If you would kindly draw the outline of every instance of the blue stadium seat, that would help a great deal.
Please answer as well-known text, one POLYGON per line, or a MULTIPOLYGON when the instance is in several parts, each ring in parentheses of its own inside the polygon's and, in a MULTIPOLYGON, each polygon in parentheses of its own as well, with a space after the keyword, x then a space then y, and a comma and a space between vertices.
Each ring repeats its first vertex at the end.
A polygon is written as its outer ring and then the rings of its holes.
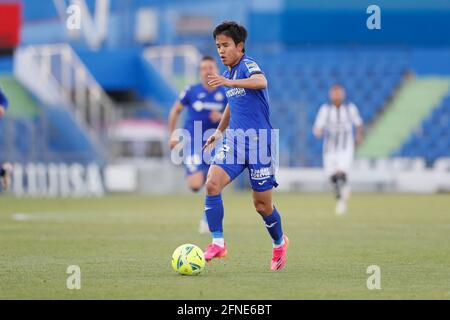
POLYGON ((450 155, 450 137, 448 129, 450 124, 450 118, 449 114, 450 106, 448 103, 450 102, 450 92, 433 111, 423 120, 419 131, 414 131, 404 143, 401 148, 402 155, 416 157, 425 157, 427 165, 432 165, 437 158, 450 155))
MULTIPOLYGON (((260 53, 263 58, 259 60, 264 67, 267 76, 270 82, 269 90, 272 108, 272 121, 279 127, 284 129, 283 134, 280 138, 280 152, 283 148, 290 153, 289 164, 316 166, 321 165, 321 140, 317 140, 311 133, 311 128, 320 105, 328 100, 328 91, 330 86, 335 83, 341 83, 346 89, 348 99, 356 104, 359 108, 364 122, 370 124, 375 118, 380 110, 390 97, 402 79, 404 73, 408 66, 403 52, 399 50, 326 48, 328 49, 284 49, 281 53, 273 54, 260 53), (298 141, 298 135, 306 134, 306 139, 298 141)), ((410 145, 402 147, 401 152, 410 154, 417 144, 412 141, 410 145)))

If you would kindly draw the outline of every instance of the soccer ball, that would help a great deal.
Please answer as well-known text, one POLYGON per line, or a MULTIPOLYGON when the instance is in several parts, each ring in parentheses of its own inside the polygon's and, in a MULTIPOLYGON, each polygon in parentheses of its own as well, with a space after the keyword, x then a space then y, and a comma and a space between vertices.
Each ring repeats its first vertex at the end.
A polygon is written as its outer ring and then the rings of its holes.
POLYGON ((172 266, 175 271, 183 275, 196 275, 200 273, 204 269, 205 265, 205 260, 203 251, 197 246, 192 244, 184 244, 176 248, 172 256, 172 266))

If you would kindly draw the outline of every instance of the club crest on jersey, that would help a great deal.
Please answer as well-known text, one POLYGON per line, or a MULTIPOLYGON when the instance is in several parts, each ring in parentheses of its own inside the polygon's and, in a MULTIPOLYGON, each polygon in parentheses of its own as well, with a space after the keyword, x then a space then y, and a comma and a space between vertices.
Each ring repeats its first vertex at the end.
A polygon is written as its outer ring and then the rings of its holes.
POLYGON ((215 160, 222 161, 226 158, 226 155, 229 150, 230 150, 230 147, 226 145, 223 145, 221 149, 215 156, 215 160))
POLYGON ((214 96, 214 99, 217 101, 222 101, 224 100, 224 96, 221 92, 217 92, 214 96))
POLYGON ((194 110, 199 111, 203 110, 204 106, 204 103, 201 101, 197 101, 193 103, 192 106, 194 110))

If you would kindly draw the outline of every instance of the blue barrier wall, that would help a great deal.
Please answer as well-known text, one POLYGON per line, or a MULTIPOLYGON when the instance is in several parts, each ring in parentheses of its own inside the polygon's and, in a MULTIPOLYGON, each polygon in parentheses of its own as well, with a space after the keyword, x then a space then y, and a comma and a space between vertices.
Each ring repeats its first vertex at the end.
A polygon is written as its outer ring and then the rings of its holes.
POLYGON ((83 62, 88 68, 95 78, 105 90, 112 91, 128 90, 138 86, 138 82, 139 64, 138 57, 140 54, 140 50, 130 49, 124 49, 93 51, 82 49, 78 49, 77 52, 83 62))
POLYGON ((128 49, 102 50, 98 52, 89 51, 89 50, 78 49, 77 52, 81 59, 88 68, 94 77, 106 91, 134 91, 141 99, 150 99, 156 102, 163 110, 168 111, 178 96, 169 85, 155 69, 142 56, 142 50, 138 49, 128 49))
MULTIPOLYGON (((358 10, 319 10, 315 9, 305 10, 292 10, 283 12, 281 22, 281 41, 288 45, 311 44, 343 44, 350 45, 354 44, 365 45, 424 45, 428 46, 441 45, 450 45, 450 37, 447 36, 447 32, 450 28, 450 10, 413 10, 385 9, 381 11, 381 30, 369 30, 365 24, 369 16, 366 12, 366 8, 362 7, 358 10)), ((264 29, 260 30, 254 29, 254 33, 264 32, 264 29)))
MULTIPOLYGON (((192 17, 210 18, 212 28, 219 22, 226 19, 236 20, 247 25, 250 32, 249 42, 261 43, 274 42, 290 45, 319 44, 337 45, 349 44, 433 46, 438 45, 450 45, 450 39, 447 35, 447 30, 450 30, 450 1, 436 0, 421 1, 385 0, 372 1, 366 0, 315 1, 299 0, 260 0, 256 1, 222 0, 209 1, 205 0, 134 0, 111 0, 109 31, 106 47, 128 47, 135 44, 134 37, 137 9, 148 6, 158 11, 159 31, 155 44, 193 43, 206 50, 211 47, 211 32, 188 35, 181 33, 178 24, 181 18, 192 17), (369 4, 378 4, 381 9, 381 30, 367 30, 366 21, 369 16, 366 11, 369 4)), ((23 0, 25 24, 41 21, 58 22, 58 14, 52 1, 23 0)), ((34 38, 49 32, 34 33, 25 26, 25 43, 35 43, 34 38)), ((88 6, 93 13, 95 0, 87 0, 88 6)), ((64 38, 64 34, 59 30, 53 37, 64 38)))

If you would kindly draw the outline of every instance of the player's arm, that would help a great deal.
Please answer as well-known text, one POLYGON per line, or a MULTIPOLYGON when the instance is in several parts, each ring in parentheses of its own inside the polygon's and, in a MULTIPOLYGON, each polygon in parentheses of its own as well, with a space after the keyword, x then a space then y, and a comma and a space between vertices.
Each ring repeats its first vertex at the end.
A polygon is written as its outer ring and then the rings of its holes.
POLYGON ((0 118, 4 116, 5 112, 5 108, 6 109, 3 105, 0 104, 0 118))
POLYGON ((225 108, 228 104, 228 100, 225 95, 224 99, 223 104, 224 102, 225 107, 219 111, 215 110, 211 111, 210 116, 209 115, 210 120, 214 123, 219 123, 222 118, 223 114, 225 110, 225 108))
POLYGON ((183 104, 178 100, 177 100, 172 107, 169 114, 168 122, 169 142, 169 146, 172 150, 175 147, 178 142, 178 140, 172 138, 172 135, 176 127, 177 122, 180 114, 183 109, 183 104))
POLYGON ((356 131, 355 142, 358 146, 362 141, 363 137, 364 128, 363 124, 359 124, 361 125, 356 126, 356 131))
POLYGON ((216 110, 212 110, 209 115, 209 119, 214 123, 215 123, 219 122, 222 118, 222 112, 216 110))
POLYGON ((224 76, 218 75, 209 75, 210 80, 208 84, 214 87, 222 86, 249 89, 254 89, 256 90, 261 89, 265 89, 267 86, 267 80, 265 76, 261 73, 252 74, 249 78, 243 79, 238 79, 234 80, 225 78, 224 76))
POLYGON ((220 122, 216 130, 216 132, 219 131, 221 135, 224 131, 225 131, 229 124, 230 116, 230 110, 229 105, 228 103, 222 115, 221 121, 220 122))
POLYGON ((213 135, 210 136, 206 142, 203 148, 205 148, 215 143, 222 135, 224 131, 225 131, 229 124, 230 116, 230 110, 229 105, 228 103, 222 115, 221 121, 220 122, 216 130, 213 135))
POLYGON ((314 134, 316 138, 321 138, 323 134, 323 129, 318 127, 314 127, 313 130, 313 134, 314 134))
POLYGON ((363 121, 360 115, 357 107, 353 104, 351 104, 350 108, 352 119, 353 124, 354 124, 356 129, 355 136, 355 141, 356 145, 359 145, 362 141, 364 129, 364 126, 363 121))
POLYGON ((320 139, 323 135, 323 130, 325 123, 325 113, 326 111, 324 107, 321 107, 317 115, 315 122, 313 126, 313 133, 316 138, 320 139))

